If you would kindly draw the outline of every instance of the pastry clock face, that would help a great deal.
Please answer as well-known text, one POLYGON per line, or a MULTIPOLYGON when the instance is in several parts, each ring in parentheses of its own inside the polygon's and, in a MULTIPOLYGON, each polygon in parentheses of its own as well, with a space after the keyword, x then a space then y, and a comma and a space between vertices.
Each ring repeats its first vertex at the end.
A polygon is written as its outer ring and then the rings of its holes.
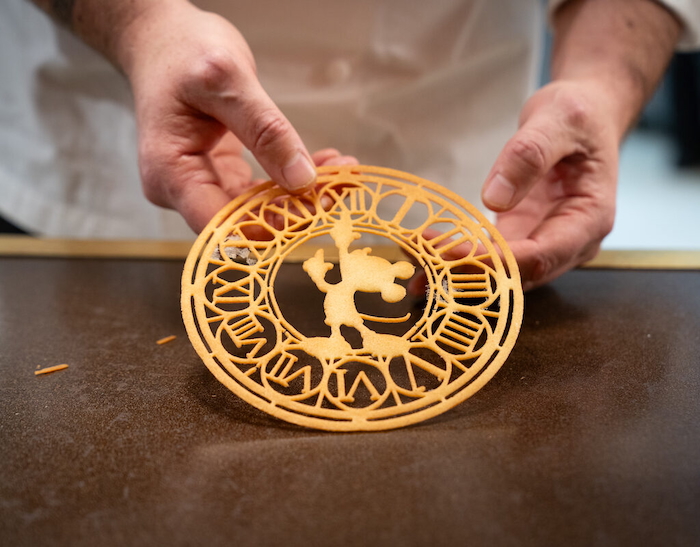
POLYGON ((284 420, 313 428, 341 431, 389 429, 415 423, 440 414, 471 396, 495 375, 513 346, 522 320, 523 298, 517 266, 502 237, 474 207, 433 183, 405 173, 377 167, 347 166, 319 168, 318 187, 304 196, 292 196, 268 182, 231 203, 214 218, 195 243, 186 262, 182 284, 182 310, 189 337, 206 366, 229 389, 254 406, 284 420), (281 266, 302 254, 300 294, 279 294, 281 266), (416 273, 426 277, 426 301, 423 307, 415 306, 404 285, 416 273), (404 257, 390 260, 375 250, 389 245, 402 250, 404 257), (315 326, 308 318, 317 317, 315 326))

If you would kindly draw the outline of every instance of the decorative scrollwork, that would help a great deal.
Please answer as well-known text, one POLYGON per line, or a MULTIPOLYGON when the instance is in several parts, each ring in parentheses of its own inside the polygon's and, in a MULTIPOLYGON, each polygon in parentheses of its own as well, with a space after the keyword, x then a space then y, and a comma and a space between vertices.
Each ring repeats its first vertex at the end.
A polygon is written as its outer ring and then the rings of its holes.
POLYGON ((504 240, 479 212, 463 200, 428 181, 390 169, 362 166, 320 168, 317 188, 302 196, 291 195, 269 182, 234 200, 212 220, 193 245, 184 269, 182 287, 182 312, 190 339, 206 365, 222 383, 252 405, 289 422, 326 430, 368 430, 400 427, 432 417, 460 403, 481 388, 500 368, 515 343, 522 319, 523 297, 517 265, 504 240), (275 291, 277 274, 290 253, 324 238, 334 244, 319 247, 303 264, 303 270, 322 297, 324 322, 329 332, 324 336, 307 336, 290 320, 275 291), (426 303, 422 310, 405 311, 405 283, 417 270, 426 277, 426 303), (392 262, 373 253, 371 247, 352 248, 356 239, 382 238, 400 247, 408 258, 392 262), (400 313, 381 315, 359 311, 355 300, 360 293, 377 295, 386 306, 400 306, 400 313), (324 254, 331 249, 337 252, 337 264, 324 254), (396 332, 386 332, 389 324, 396 332))

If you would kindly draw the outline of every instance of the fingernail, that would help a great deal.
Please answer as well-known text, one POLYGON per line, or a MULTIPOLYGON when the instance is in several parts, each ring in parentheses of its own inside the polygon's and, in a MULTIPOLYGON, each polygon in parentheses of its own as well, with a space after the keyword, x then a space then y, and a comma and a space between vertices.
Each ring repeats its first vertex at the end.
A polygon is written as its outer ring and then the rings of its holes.
POLYGON ((516 188, 513 184, 500 174, 496 174, 487 185, 483 195, 483 200, 487 205, 504 209, 509 207, 514 197, 516 188))
POLYGON ((313 183, 316 179, 316 170, 306 156, 300 152, 297 152, 293 159, 283 168, 282 173, 288 188, 293 190, 303 188, 313 183))

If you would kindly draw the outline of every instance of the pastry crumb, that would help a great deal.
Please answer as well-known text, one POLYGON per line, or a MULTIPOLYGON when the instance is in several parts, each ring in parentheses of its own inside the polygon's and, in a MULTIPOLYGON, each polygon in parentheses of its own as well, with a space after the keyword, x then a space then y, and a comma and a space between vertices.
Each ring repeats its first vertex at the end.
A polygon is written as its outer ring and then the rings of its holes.
POLYGON ((69 367, 69 365, 67 364, 61 364, 59 365, 53 366, 33 371, 36 376, 40 375, 47 374, 58 371, 63 370, 69 367))

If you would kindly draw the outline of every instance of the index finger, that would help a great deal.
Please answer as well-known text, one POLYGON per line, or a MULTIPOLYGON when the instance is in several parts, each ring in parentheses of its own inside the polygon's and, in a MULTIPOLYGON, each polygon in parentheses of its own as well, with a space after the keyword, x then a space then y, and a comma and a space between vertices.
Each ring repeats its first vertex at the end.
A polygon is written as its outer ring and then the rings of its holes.
POLYGON ((316 171, 310 155, 295 129, 263 89, 254 72, 237 64, 229 57, 212 55, 200 67, 201 74, 187 83, 185 95, 187 102, 193 107, 221 122, 249 149, 273 180, 290 191, 299 192, 309 187, 316 179, 316 171))

